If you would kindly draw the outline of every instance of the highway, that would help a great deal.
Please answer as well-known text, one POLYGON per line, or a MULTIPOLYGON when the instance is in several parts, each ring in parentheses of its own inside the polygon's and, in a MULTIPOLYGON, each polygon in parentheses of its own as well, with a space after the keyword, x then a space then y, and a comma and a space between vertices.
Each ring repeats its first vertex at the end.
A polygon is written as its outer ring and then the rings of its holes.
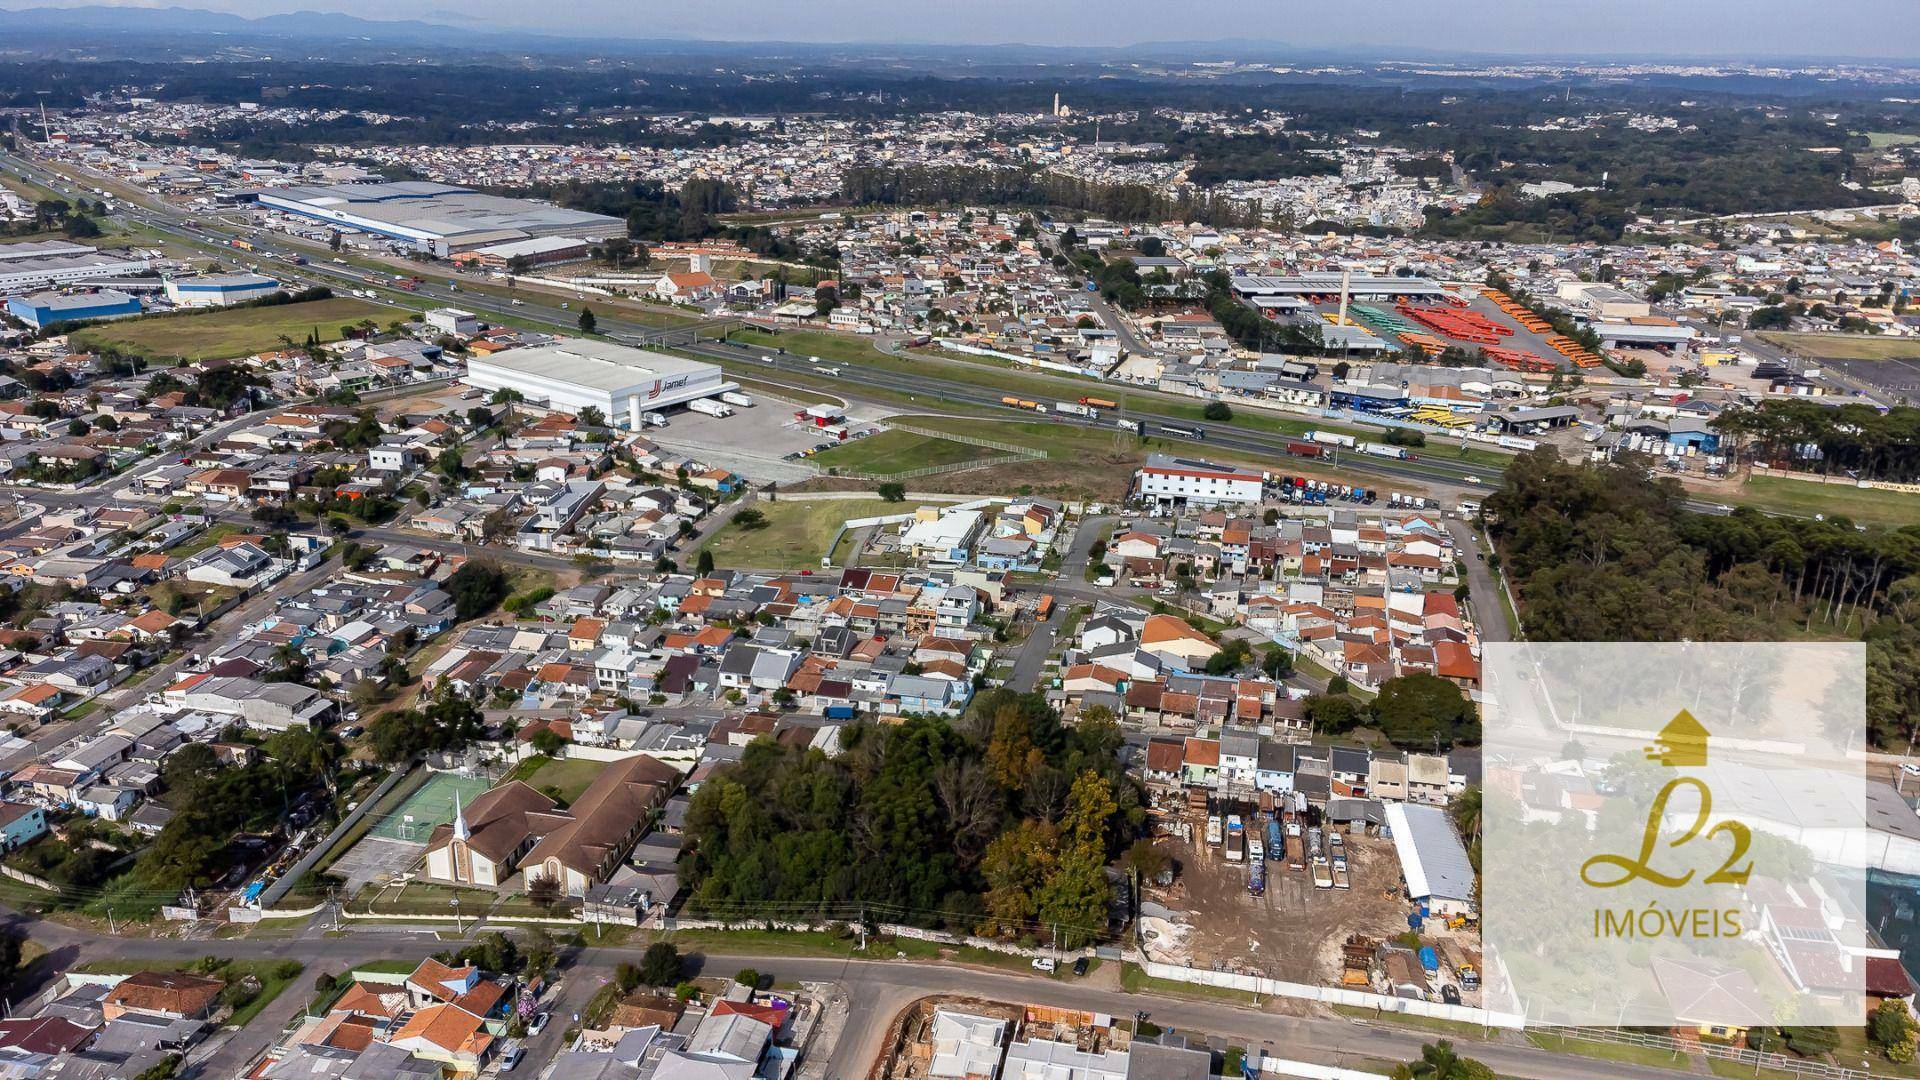
MULTIPOLYGON (((575 330, 579 310, 536 291, 511 299, 446 284, 450 273, 422 267, 422 282, 413 292, 394 289, 394 275, 335 260, 321 247, 306 251, 288 237, 263 231, 245 233, 237 227, 199 217, 153 199, 116 197, 116 212, 155 230, 192 244, 214 248, 224 258, 244 260, 248 256, 280 262, 274 274, 288 282, 375 293, 371 300, 405 311, 418 311, 422 300, 546 326, 561 334, 575 330), (239 238, 254 246, 251 253, 230 247, 229 241, 239 238), (296 255, 310 260, 304 267, 291 262, 296 255)), ((855 399, 864 386, 971 406, 1005 409, 999 393, 977 384, 839 359, 816 366, 803 356, 714 339, 740 324, 738 317, 716 317, 666 331, 630 320, 604 305, 597 315, 597 332, 617 342, 642 347, 669 347, 686 354, 719 361, 763 363, 769 370, 837 379, 855 399), (838 376, 823 375, 821 367, 837 368, 838 376)), ((1313 460, 1288 455, 1287 445, 1298 437, 1255 431, 1239 424, 1203 421, 1148 410, 1130 409, 1126 415, 1145 424, 1144 435, 1180 444, 1191 440, 1196 454, 1211 446, 1276 460, 1272 470, 1285 474, 1289 460, 1306 472, 1317 464, 1412 485, 1434 485, 1454 493, 1481 495, 1498 489, 1503 468, 1499 463, 1467 464, 1431 457, 1401 460, 1350 452, 1313 460), (1188 440, 1158 430, 1167 426, 1203 432, 1204 439, 1188 440)), ((71 187, 72 180, 18 154, 0 153, 0 166, 12 168, 47 187, 71 187)), ((1025 371, 1022 377, 1052 380, 1062 400, 1100 391, 1101 383, 1025 371)), ((1009 410, 1009 419, 1087 425, 1087 421, 1058 414, 1018 415, 1009 410)), ((1723 514, 1730 509, 1722 504, 1690 499, 1682 504, 1695 512, 1723 514)), ((922 357, 928 369, 964 362, 922 357)), ((92 178, 125 190, 123 182, 95 174, 92 178)), ((1164 396, 1170 406, 1198 400, 1164 396)))

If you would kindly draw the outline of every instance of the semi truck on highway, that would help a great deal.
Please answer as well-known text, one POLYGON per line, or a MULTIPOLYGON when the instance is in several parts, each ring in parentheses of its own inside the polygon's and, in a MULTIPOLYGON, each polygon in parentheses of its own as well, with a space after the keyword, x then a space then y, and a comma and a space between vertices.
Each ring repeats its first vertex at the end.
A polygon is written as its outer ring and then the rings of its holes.
POLYGON ((1097 410, 1089 406, 1075 402, 1056 402, 1053 409, 1059 413, 1091 418, 1098 415, 1097 410))
POLYGON ((1366 454, 1388 458, 1404 460, 1409 456, 1406 448, 1380 443, 1369 442, 1361 444, 1360 449, 1366 454))
POLYGON ((1321 445, 1349 448, 1355 447, 1357 441, 1353 435, 1321 430, 1313 430, 1308 433, 1308 439, 1321 445))
POLYGON ((1124 419, 1119 419, 1115 421, 1115 426, 1122 430, 1128 431, 1136 435, 1142 434, 1143 430, 1143 425, 1140 421, 1124 419))

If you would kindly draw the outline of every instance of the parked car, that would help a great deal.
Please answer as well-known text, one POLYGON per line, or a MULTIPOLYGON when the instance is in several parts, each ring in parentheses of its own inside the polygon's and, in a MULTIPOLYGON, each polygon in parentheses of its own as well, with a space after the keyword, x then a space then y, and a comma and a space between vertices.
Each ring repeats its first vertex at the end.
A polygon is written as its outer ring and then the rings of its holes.
POLYGON ((1054 973, 1057 969, 1057 962, 1051 958, 1039 957, 1032 960, 1031 965, 1034 970, 1050 974, 1054 973))
POLYGON ((518 1066, 525 1055, 524 1047, 516 1046, 508 1050, 501 1060, 500 1072, 512 1072, 518 1066))
POLYGON ((535 1013, 526 1030, 529 1036, 538 1036, 544 1029, 550 1016, 548 1012, 535 1013))

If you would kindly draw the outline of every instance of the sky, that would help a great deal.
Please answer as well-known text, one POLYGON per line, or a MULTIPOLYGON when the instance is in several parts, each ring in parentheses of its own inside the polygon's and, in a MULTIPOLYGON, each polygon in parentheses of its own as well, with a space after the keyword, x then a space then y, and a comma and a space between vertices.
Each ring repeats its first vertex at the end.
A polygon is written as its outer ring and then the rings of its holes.
POLYGON ((1752 57, 1817 56, 1920 61, 1920 4, 1913 0, 1495 0, 1008 0, 707 0, 693 3, 575 0, 534 5, 521 0, 129 0, 7 0, 6 6, 189 6, 249 16, 299 10, 337 11, 374 19, 409 19, 555 34, 824 42, 1075 45, 1111 46, 1170 41, 1264 41, 1311 47, 1413 48, 1457 52, 1752 57))

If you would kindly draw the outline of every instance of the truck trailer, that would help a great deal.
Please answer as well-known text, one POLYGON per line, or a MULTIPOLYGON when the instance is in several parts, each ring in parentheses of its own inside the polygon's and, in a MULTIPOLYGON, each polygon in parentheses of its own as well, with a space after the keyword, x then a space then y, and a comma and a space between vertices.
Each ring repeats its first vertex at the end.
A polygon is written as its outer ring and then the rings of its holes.
POLYGON ((734 415, 734 411, 730 406, 710 398, 703 398, 687 402, 687 408, 692 411, 715 417, 726 417, 734 415))

